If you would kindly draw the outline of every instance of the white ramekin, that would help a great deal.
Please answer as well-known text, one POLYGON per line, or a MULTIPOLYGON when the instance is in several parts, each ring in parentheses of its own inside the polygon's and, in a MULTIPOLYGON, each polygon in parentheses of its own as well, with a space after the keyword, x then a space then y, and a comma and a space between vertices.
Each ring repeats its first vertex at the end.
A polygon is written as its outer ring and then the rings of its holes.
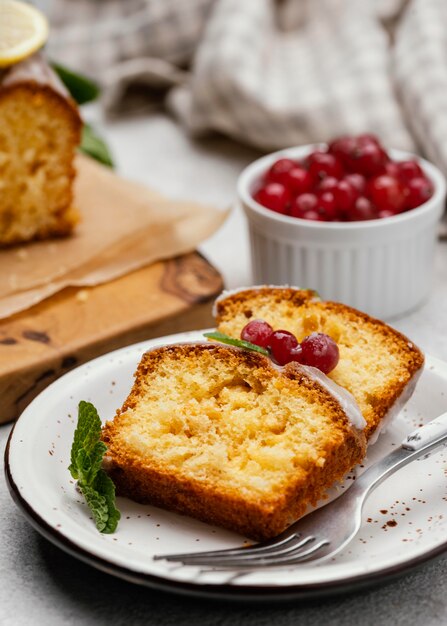
POLYGON ((397 161, 415 157, 434 185, 434 194, 427 202, 417 208, 390 218, 355 222, 316 222, 282 215, 265 208, 253 199, 252 194, 261 177, 274 161, 281 157, 302 158, 322 144, 314 144, 282 150, 258 159, 243 170, 238 180, 238 196, 248 219, 254 284, 288 284, 317 290, 323 299, 342 302, 376 317, 389 319, 411 311, 426 299, 430 291, 438 223, 444 210, 445 180, 441 172, 427 161, 407 152, 390 150, 390 156, 397 161))

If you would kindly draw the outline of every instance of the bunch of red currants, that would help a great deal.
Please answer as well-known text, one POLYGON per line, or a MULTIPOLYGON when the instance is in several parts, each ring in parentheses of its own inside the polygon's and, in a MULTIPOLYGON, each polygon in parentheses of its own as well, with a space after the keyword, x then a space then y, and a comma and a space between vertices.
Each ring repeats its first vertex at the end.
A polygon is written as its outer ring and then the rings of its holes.
POLYGON ((273 211, 294 217, 317 221, 358 221, 390 217, 420 206, 433 195, 433 185, 416 160, 396 161, 391 159, 377 137, 369 133, 357 136, 348 136, 335 139, 328 144, 327 149, 316 150, 300 161, 289 158, 282 158, 276 161, 265 174, 259 187, 253 196, 258 203, 273 211))
POLYGON ((316 367, 326 374, 335 368, 339 360, 339 350, 335 341, 328 335, 321 333, 313 333, 307 337, 300 343, 291 332, 284 330, 273 330, 272 326, 265 321, 256 319, 249 322, 241 331, 241 339, 269 350, 274 360, 280 365, 295 361, 305 365, 316 367))

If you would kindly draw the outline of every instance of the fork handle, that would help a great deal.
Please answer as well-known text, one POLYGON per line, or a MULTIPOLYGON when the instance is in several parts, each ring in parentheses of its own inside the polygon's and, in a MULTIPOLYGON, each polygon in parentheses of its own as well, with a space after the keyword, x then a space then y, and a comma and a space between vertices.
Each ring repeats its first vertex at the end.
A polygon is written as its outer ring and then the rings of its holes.
POLYGON ((427 456, 439 447, 447 445, 447 413, 444 413, 425 425, 417 429, 405 437, 400 447, 395 450, 369 468, 357 479, 355 484, 351 487, 358 496, 365 499, 369 493, 391 475, 409 463, 422 457, 427 456))

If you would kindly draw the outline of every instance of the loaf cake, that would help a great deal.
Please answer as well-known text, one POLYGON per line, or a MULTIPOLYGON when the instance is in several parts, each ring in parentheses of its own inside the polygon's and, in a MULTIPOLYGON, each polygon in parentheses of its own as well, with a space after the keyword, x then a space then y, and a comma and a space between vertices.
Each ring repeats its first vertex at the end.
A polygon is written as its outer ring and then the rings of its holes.
POLYGON ((215 313, 218 330, 238 339, 242 329, 250 320, 261 319, 267 322, 275 329, 282 329, 293 333, 300 342, 315 331, 329 335, 338 345, 340 356, 338 364, 328 376, 354 396, 367 423, 365 432, 368 439, 375 438, 386 419, 390 419, 410 397, 423 367, 424 359, 423 354, 408 338, 384 323, 352 308, 336 302, 321 301, 313 291, 294 288, 265 286, 245 289, 222 295, 215 303, 215 313))
POLYGON ((73 206, 74 154, 80 140, 82 124, 76 105, 59 79, 38 53, 0 73, 0 247, 36 239, 67 235, 78 221, 78 214, 73 206))
POLYGON ((363 458, 365 451, 364 421, 353 399, 319 372, 295 363, 279 368, 267 357, 255 352, 213 343, 197 343, 167 346, 145 353, 138 367, 132 390, 113 420, 105 424, 102 437, 108 448, 107 467, 120 495, 192 516, 206 522, 230 529, 257 540, 268 539, 278 534, 305 512, 307 506, 316 502, 334 482, 340 479, 363 458))

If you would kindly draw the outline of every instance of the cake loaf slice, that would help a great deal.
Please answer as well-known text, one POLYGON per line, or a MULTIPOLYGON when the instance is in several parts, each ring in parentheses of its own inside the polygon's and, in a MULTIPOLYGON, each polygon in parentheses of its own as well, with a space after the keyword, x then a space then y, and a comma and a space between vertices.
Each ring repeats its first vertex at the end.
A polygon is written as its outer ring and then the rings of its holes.
POLYGON ((365 432, 368 439, 377 435, 385 420, 391 418, 410 397, 423 367, 424 359, 423 354, 408 338, 384 323, 352 308, 339 303, 321 301, 313 291, 293 288, 268 286, 251 288, 225 294, 216 300, 215 311, 218 330, 238 339, 242 329, 252 319, 263 319, 276 330, 282 329, 293 333, 299 341, 314 332, 322 332, 333 338, 338 344, 340 355, 338 365, 328 376, 352 394, 356 400, 367 423, 365 432))
POLYGON ((309 504, 314 504, 334 482, 340 479, 363 458, 365 451, 364 421, 354 401, 321 374, 294 363, 281 368, 274 365, 270 359, 258 353, 213 343, 199 343, 168 346, 145 353, 138 367, 133 387, 123 406, 103 428, 103 439, 108 447, 108 469, 120 495, 192 516, 203 521, 230 529, 257 540, 272 538, 302 515, 309 504))
POLYGON ((67 235, 78 221, 78 214, 73 206, 74 154, 79 143, 82 124, 76 105, 57 76, 40 55, 36 54, 4 71, 0 76, 0 247, 30 240, 67 235))

